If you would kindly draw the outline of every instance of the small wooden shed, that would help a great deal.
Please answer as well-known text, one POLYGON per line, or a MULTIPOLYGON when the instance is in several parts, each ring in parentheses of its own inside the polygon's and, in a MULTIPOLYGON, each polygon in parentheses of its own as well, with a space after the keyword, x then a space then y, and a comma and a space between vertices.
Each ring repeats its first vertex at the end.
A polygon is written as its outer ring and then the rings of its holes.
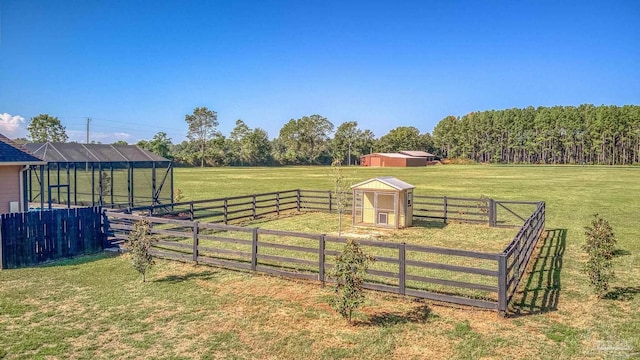
POLYGON ((389 176, 370 179, 354 185, 350 188, 353 190, 353 226, 368 226, 392 228, 402 228, 412 226, 413 210, 413 192, 414 186, 396 178, 389 176))

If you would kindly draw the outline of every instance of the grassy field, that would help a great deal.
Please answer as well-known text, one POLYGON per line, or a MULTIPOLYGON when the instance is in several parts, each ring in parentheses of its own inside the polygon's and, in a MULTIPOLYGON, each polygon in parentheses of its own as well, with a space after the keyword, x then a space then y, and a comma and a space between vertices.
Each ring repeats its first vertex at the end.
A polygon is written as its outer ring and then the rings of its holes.
MULTIPOLYGON (((596 358, 640 356, 640 227, 640 168, 625 167, 537 166, 449 166, 399 169, 349 169, 356 182, 380 175, 392 175, 415 185, 418 194, 478 197, 482 195, 496 199, 543 200, 547 202, 547 225, 550 235, 544 242, 516 302, 517 315, 503 320, 493 312, 445 305, 371 292, 355 326, 346 325, 325 302, 332 292, 316 284, 160 260, 146 284, 141 283, 124 256, 101 255, 57 263, 50 266, 0 272, 0 358, 322 358, 470 358, 596 358), (619 240, 615 261, 616 278, 607 300, 598 300, 592 295, 581 269, 586 257, 581 249, 584 228, 596 212, 610 221, 619 240)), ((330 190, 331 184, 328 168, 314 167, 176 169, 176 185, 190 200, 299 188, 330 190)))

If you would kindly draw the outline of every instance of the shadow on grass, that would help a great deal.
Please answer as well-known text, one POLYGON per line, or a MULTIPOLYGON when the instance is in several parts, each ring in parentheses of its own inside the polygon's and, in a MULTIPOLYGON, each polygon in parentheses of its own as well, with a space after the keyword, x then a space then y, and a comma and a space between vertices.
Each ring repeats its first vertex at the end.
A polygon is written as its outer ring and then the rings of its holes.
POLYGON ((431 229, 442 229, 446 227, 447 223, 440 221, 417 220, 414 220, 411 224, 415 227, 419 227, 431 229))
POLYGON ((519 316, 544 313, 557 310, 558 302, 561 289, 561 272, 563 264, 563 257, 566 247, 566 243, 567 229, 553 229, 547 230, 543 239, 538 254, 531 267, 531 271, 526 279, 524 288, 516 294, 517 298, 514 302, 511 316, 519 316))
POLYGON ((112 252, 107 252, 103 251, 94 254, 80 255, 74 257, 57 259, 52 260, 44 262, 40 264, 22 267, 22 268, 37 267, 50 267, 71 266, 80 265, 102 260, 105 259, 119 256, 120 254, 112 252))
POLYGON ((629 301, 633 299, 635 295, 640 293, 640 287, 615 287, 604 296, 605 299, 625 301, 629 301))
POLYGON ((194 279, 207 280, 212 279, 213 275, 217 273, 217 271, 203 271, 201 272, 192 272, 182 275, 169 275, 162 278, 156 279, 152 281, 154 282, 177 283, 194 279))
POLYGON ((420 305, 403 314, 399 314, 391 312, 385 312, 374 314, 366 321, 357 322, 356 325, 369 326, 376 326, 385 327, 408 323, 426 323, 429 319, 437 317, 431 313, 431 309, 426 305, 420 305))
POLYGON ((613 255, 616 256, 624 256, 631 255, 631 252, 628 251, 623 249, 616 249, 613 251, 613 255))

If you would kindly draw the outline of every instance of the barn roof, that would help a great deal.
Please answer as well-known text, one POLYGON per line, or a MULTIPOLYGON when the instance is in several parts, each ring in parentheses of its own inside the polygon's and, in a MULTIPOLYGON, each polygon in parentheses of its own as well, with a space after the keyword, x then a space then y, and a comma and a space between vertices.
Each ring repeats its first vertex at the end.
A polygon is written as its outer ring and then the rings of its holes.
POLYGON ((400 151, 401 154, 403 154, 415 157, 433 157, 436 156, 432 154, 424 151, 400 151))
POLYGON ((26 148, 36 155, 48 162, 96 162, 100 163, 107 162, 169 162, 170 160, 133 145, 86 144, 74 143, 49 143, 39 143, 25 144, 26 148))
POLYGON ((415 188, 415 186, 405 182, 401 180, 391 176, 384 176, 370 179, 354 185, 350 188, 356 188, 372 182, 381 182, 397 190, 404 190, 411 189, 415 188))
POLYGON ((25 149, 21 148, 16 144, 4 135, 0 134, 0 165, 33 165, 44 164, 44 162, 39 158, 35 156, 25 149))
POLYGON ((414 158, 414 156, 398 153, 374 153, 369 155, 378 155, 386 157, 395 158, 414 158))

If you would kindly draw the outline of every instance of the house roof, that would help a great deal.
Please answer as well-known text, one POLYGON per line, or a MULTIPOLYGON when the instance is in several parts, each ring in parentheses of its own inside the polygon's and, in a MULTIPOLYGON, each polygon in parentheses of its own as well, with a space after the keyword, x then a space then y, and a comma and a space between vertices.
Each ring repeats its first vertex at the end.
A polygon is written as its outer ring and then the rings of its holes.
POLYGON ((401 154, 403 154, 415 157, 433 157, 436 156, 432 154, 424 151, 400 151, 401 154))
POLYGON ((26 144, 26 148, 30 150, 36 155, 48 162, 96 162, 100 163, 107 162, 169 162, 170 160, 134 145, 87 144, 73 143, 38 143, 26 144))
POLYGON ((4 135, 0 134, 0 165, 35 165, 46 164, 43 160, 33 155, 27 150, 20 147, 4 135))
POLYGON ((401 180, 391 176, 384 176, 370 179, 354 185, 350 188, 356 188, 375 181, 383 183, 397 190, 404 190, 411 189, 415 188, 415 186, 405 182, 401 180))

